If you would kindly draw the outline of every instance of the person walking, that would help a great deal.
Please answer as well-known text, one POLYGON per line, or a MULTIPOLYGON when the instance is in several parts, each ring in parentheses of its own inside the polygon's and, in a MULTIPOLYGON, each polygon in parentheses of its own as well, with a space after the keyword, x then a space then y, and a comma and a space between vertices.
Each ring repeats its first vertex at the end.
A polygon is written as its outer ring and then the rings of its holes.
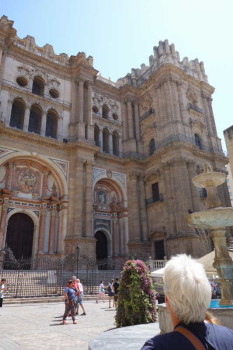
POLYGON ((4 278, 2 278, 0 284, 0 307, 2 307, 4 295, 4 291, 5 292, 7 288, 6 287, 6 279, 4 278))
POLYGON ((114 303, 114 289, 113 284, 114 280, 112 279, 111 279, 108 285, 108 289, 109 303, 109 308, 111 308, 111 300, 114 308, 115 301, 114 303))
POLYGON ((120 285, 119 282, 119 278, 115 278, 115 282, 113 284, 114 294, 114 298, 115 308, 117 308, 118 299, 119 285, 120 285))
POLYGON ((66 319, 70 311, 73 322, 73 324, 76 324, 77 322, 75 318, 75 293, 76 295, 75 281, 69 279, 67 287, 64 289, 65 307, 65 312, 64 312, 62 324, 64 325, 68 323, 67 322, 66 319))
POLYGON ((103 280, 101 280, 99 287, 99 291, 97 299, 96 298, 96 303, 98 303, 101 297, 104 304, 105 302, 105 289, 103 280))
POLYGON ((84 291, 82 283, 81 284, 80 279, 78 279, 76 280, 79 290, 79 294, 77 298, 77 315, 79 311, 79 305, 81 306, 83 313, 80 315, 82 316, 86 315, 86 313, 83 303, 84 291))
MULTIPOLYGON (((72 287, 75 291, 76 292, 75 295, 74 301, 75 311, 75 315, 78 315, 78 299, 80 292, 77 280, 77 277, 76 276, 72 276, 71 279, 74 283, 75 282, 74 286, 72 287)), ((71 316, 71 312, 69 312, 68 316, 71 316)))
POLYGON ((166 265, 164 271, 164 289, 166 306, 170 316, 174 329, 172 332, 167 333, 156 336, 145 343, 141 350, 190 350, 199 349, 208 350, 212 349, 219 350, 233 350, 233 330, 222 326, 218 325, 215 318, 207 312, 210 304, 211 296, 211 287, 203 267, 200 263, 185 254, 181 254, 172 258, 166 265))

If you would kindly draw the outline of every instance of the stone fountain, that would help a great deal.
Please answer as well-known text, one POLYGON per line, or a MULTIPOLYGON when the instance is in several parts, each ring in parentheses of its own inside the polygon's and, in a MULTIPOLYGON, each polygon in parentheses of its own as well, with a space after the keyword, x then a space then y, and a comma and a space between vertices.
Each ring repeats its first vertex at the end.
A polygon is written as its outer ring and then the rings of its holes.
POLYGON ((221 286, 221 298, 219 305, 229 306, 233 304, 233 262, 230 257, 226 242, 226 233, 225 228, 229 226, 233 226, 233 207, 220 207, 221 203, 217 196, 216 187, 224 183, 226 179, 226 174, 219 172, 214 172, 210 165, 206 165, 204 172, 196 176, 192 179, 193 183, 196 187, 205 188, 207 192, 207 203, 208 209, 190 214, 188 215, 187 220, 189 225, 199 228, 203 228, 208 230, 212 239, 213 239, 215 250, 215 257, 213 266, 216 268, 221 286))

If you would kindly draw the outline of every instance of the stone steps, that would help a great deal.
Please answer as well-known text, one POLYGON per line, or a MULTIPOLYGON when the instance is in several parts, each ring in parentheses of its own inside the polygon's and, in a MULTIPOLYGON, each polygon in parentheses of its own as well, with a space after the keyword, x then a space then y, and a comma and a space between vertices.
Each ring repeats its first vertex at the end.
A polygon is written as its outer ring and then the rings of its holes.
MULTIPOLYGON (((56 302, 60 302, 64 301, 63 296, 52 296, 50 297, 37 297, 19 298, 4 298, 4 304, 16 304, 33 303, 43 303, 56 302)), ((85 301, 91 300, 95 300, 97 296, 98 295, 92 294, 93 295, 87 294, 85 296, 85 301)))

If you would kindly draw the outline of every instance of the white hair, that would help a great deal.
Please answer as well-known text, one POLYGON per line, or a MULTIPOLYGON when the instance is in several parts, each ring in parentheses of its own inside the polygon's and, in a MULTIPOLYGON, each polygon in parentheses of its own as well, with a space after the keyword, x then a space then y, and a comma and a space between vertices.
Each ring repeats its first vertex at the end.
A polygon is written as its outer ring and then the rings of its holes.
POLYGON ((210 303, 211 297, 211 287, 206 275, 203 265, 185 254, 181 254, 171 258, 167 263, 164 272, 164 290, 173 311, 178 320, 187 324, 191 322, 201 322, 205 319, 205 315, 210 303))

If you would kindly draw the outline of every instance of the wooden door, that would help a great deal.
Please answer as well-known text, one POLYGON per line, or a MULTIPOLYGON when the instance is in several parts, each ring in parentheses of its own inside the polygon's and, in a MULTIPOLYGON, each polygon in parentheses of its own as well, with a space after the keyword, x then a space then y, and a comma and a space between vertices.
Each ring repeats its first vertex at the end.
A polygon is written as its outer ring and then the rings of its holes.
POLYGON ((30 258, 32 255, 32 249, 33 237, 34 225, 32 220, 27 214, 18 213, 11 216, 8 222, 6 241, 7 246, 11 249, 16 259, 23 258, 30 258))

